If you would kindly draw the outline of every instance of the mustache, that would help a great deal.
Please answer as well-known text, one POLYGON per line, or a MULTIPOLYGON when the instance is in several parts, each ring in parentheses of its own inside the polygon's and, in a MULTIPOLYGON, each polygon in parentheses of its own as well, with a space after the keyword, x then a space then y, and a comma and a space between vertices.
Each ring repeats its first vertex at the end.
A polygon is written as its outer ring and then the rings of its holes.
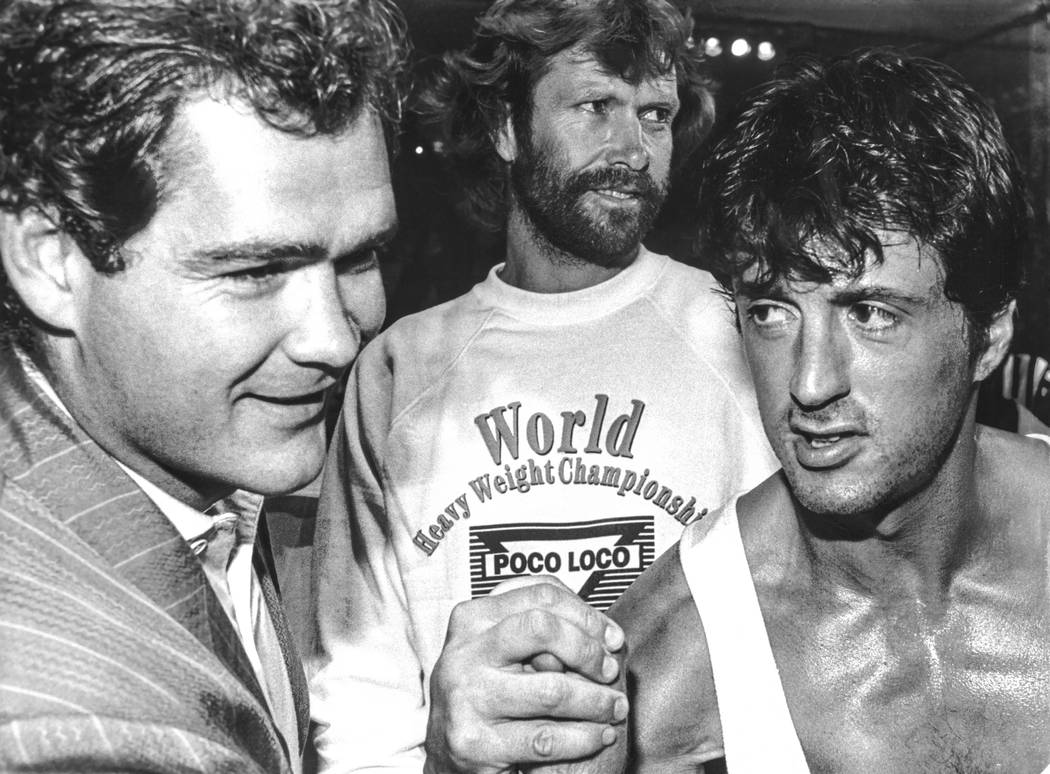
POLYGON ((661 196, 663 192, 660 188, 646 171, 636 171, 619 167, 609 167, 607 168, 584 171, 574 175, 568 186, 568 191, 574 195, 582 194, 586 191, 601 188, 626 189, 632 190, 642 197, 648 199, 661 196))
POLYGON ((786 418, 789 424, 818 425, 846 425, 861 429, 866 429, 868 425, 865 411, 857 406, 832 405, 812 410, 807 410, 794 405, 788 410, 786 418))

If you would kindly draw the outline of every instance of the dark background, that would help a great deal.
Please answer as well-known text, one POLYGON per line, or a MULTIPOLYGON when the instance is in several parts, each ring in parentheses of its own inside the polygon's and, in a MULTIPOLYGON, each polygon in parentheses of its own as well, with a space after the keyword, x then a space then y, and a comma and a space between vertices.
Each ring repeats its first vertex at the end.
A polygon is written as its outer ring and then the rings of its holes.
MULTIPOLYGON (((722 54, 709 57, 710 70, 718 82, 717 111, 725 117, 747 89, 772 77, 777 66, 795 53, 836 54, 869 45, 892 45, 951 64, 992 103, 1002 120, 1007 137, 1025 170, 1034 215, 1029 282, 1023 296, 1014 350, 1050 357, 1050 274, 1045 257, 1050 246, 1050 204, 1048 200, 1047 170, 1050 147, 1047 77, 1050 72, 1050 3, 1018 0, 677 0, 675 4, 692 15, 696 41, 701 45, 714 36, 722 42, 722 54), (728 49, 736 38, 746 39, 753 49, 745 56, 733 56, 728 49), (757 46, 761 41, 772 43, 776 54, 769 62, 758 59, 757 46)), ((409 115, 394 172, 402 228, 385 268, 389 299, 388 321, 457 296, 482 279, 490 266, 502 260, 503 235, 478 232, 458 211, 456 193, 442 173, 440 150, 409 115)), ((415 50, 416 72, 421 76, 441 51, 468 46, 475 18, 488 4, 487 0, 401 0, 415 50)), ((677 259, 703 267, 703 257, 692 254, 691 187, 681 186, 672 191, 666 210, 646 244, 677 259)))

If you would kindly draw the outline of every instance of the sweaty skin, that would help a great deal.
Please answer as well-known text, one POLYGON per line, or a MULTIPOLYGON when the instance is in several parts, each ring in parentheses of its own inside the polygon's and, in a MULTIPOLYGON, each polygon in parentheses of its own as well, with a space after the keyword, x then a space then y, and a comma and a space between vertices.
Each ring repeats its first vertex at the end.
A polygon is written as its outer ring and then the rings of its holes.
MULTIPOLYGON (((1012 335, 1011 308, 996 317, 975 356, 970 351, 970 331, 960 306, 945 297, 940 259, 905 235, 884 232, 884 262, 871 262, 861 276, 818 283, 781 280, 770 289, 738 278, 734 293, 764 426, 784 469, 737 502, 742 541, 791 717, 811 772, 1041 772, 1050 761, 1050 448, 1043 442, 975 425, 975 387, 1000 361, 1012 335)), ((689 771, 722 755, 721 725, 704 630, 685 582, 677 550, 657 561, 609 612, 627 632, 633 771, 689 771)), ((762 744, 763 728, 754 728, 754 744, 762 744)))
MULTIPOLYGON (((780 472, 738 503, 744 545, 791 714, 811 770, 841 773, 928 772, 1041 771, 1050 761, 1050 571, 1050 517, 1050 455, 1042 442, 979 427, 977 437, 978 510, 986 514, 972 527, 985 549, 962 559, 945 594, 933 600, 902 592, 878 593, 845 582, 838 571, 817 565, 800 532, 796 505, 780 472)), ((721 730, 704 631, 682 572, 677 549, 662 556, 609 612, 624 628, 631 647, 627 679, 630 686, 632 759, 629 772, 686 772, 721 756, 721 730)), ((756 744, 762 744, 761 729, 756 729, 756 744)))

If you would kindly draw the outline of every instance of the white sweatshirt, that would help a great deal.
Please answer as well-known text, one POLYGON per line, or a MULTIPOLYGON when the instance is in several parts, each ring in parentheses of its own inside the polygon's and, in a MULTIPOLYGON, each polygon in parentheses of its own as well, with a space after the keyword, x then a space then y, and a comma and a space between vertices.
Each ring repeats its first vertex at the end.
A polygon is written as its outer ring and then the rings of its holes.
POLYGON ((312 701, 323 771, 396 770, 418 774, 422 768, 430 673, 442 647, 451 610, 460 601, 486 594, 497 583, 520 574, 553 573, 598 609, 605 609, 691 522, 767 477, 777 466, 761 428, 751 382, 728 305, 711 275, 643 250, 636 262, 610 280, 580 291, 552 294, 527 292, 502 282, 497 267, 465 296, 399 321, 364 350, 352 372, 342 416, 327 462, 315 540, 319 657, 311 662, 312 701))

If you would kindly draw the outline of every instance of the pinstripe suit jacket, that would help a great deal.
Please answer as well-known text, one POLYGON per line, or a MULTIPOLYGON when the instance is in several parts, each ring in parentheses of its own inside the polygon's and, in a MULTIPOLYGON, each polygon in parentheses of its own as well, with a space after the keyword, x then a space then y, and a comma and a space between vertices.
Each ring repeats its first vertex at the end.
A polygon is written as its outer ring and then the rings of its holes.
MULTIPOLYGON (((173 526, 123 471, 30 381, 11 350, 0 348, 0 770, 199 772, 287 772, 286 755, 242 646, 196 559, 173 526)), ((301 702, 299 723, 305 733, 307 709, 301 702)), ((293 675, 293 690, 302 686, 301 671, 293 675)), ((279 607, 272 614, 284 621, 279 607)))

